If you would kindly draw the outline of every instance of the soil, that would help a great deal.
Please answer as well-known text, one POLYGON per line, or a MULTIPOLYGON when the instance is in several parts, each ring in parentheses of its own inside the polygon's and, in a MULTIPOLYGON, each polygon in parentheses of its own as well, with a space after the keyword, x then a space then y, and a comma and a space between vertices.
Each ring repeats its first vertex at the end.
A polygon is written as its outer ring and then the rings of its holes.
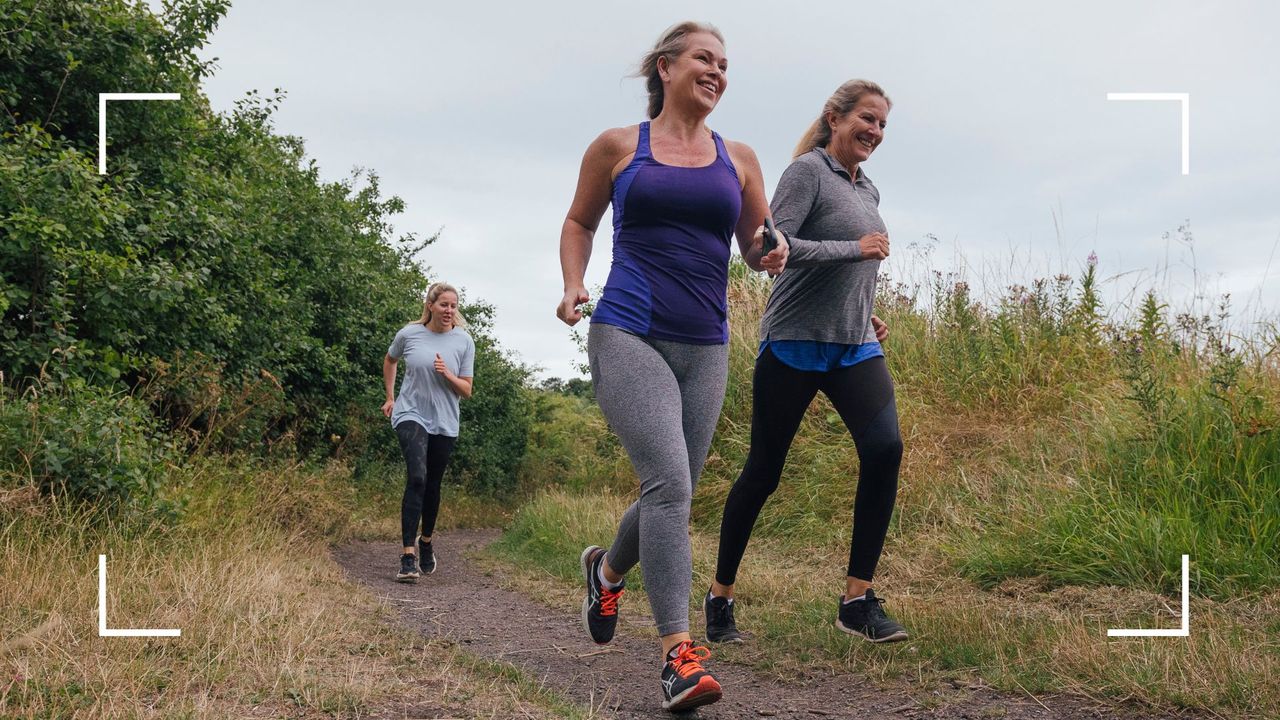
MULTIPOLYGON (((396 543, 355 542, 334 550, 336 559, 349 575, 394 609, 402 625, 433 639, 455 642, 475 656, 516 666, 527 676, 577 704, 592 717, 664 720, 673 716, 661 709, 656 637, 647 640, 620 633, 610 645, 601 647, 590 641, 581 625, 581 607, 549 607, 501 587, 501 581, 476 568, 467 558, 500 536, 498 530, 463 530, 440 534, 435 551, 439 562, 436 572, 411 585, 394 581, 400 549, 396 543)), ((1094 719, 1137 720, 1193 716, 1154 714, 1141 709, 1108 707, 1077 696, 1010 694, 976 684, 923 689, 903 682, 876 682, 854 675, 828 676, 803 684, 782 681, 751 669, 713 658, 707 665, 725 690, 722 701, 696 710, 684 717, 707 719, 766 718, 820 720, 827 718, 977 719, 1038 720, 1094 719)), ((695 625, 702 619, 697 612, 690 617, 695 625)))

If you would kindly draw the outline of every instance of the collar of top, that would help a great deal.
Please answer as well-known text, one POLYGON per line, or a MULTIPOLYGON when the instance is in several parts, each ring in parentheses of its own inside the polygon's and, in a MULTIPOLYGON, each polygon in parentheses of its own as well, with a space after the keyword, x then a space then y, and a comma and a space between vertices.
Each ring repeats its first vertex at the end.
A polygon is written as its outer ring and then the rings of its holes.
MULTIPOLYGON (((815 146, 814 150, 820 154, 832 171, 837 173, 849 180, 850 174, 848 170, 824 148, 815 146)), ((856 172, 856 177, 852 178, 854 182, 865 179, 865 175, 860 166, 856 172)))

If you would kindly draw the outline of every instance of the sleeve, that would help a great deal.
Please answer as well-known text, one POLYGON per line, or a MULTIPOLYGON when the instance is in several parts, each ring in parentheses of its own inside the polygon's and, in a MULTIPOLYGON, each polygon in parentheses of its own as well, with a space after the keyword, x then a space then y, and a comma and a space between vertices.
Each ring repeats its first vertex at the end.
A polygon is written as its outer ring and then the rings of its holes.
POLYGON ((462 356, 462 360, 457 375, 460 377, 474 377, 475 344, 473 339, 467 334, 467 343, 462 356))
POLYGON ((404 328, 397 332, 392 342, 387 351, 387 355, 393 359, 398 360, 403 356, 405 345, 405 331, 404 328))
POLYGON ((820 170, 809 163, 797 160, 784 171, 771 202, 771 211, 776 227, 783 232, 790 246, 787 267, 809 267, 825 263, 842 262, 855 262, 861 260, 860 246, 858 242, 825 242, 808 240, 794 236, 815 209, 820 188, 820 170))

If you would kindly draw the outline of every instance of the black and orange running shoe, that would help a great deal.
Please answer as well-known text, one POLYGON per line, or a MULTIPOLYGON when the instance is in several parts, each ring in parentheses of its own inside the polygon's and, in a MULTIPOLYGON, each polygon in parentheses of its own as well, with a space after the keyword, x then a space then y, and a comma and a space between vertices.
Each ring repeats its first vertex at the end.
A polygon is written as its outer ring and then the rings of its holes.
POLYGON ((604 586, 599 579, 599 570, 607 551, 597 546, 589 546, 583 552, 580 559, 586 585, 586 596, 583 602, 582 618, 584 627, 593 641, 598 644, 608 644, 614 636, 617 623, 618 601, 624 592, 625 582, 612 590, 604 586))
POLYGON ((661 674, 664 697, 662 708, 672 712, 682 712, 718 701, 722 696, 722 688, 712 675, 702 667, 701 662, 711 658, 711 652, 706 647, 694 645, 692 641, 686 640, 677 645, 669 655, 661 674))

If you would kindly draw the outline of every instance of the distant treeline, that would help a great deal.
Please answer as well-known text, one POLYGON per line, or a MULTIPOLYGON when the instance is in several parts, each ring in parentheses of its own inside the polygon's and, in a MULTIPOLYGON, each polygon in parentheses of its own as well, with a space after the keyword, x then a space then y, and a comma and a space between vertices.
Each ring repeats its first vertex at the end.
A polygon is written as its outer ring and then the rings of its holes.
MULTIPOLYGON (((97 464, 76 469, 76 462, 134 445, 121 438, 156 436, 188 448, 347 457, 360 463, 398 457, 381 414, 381 359, 396 329, 419 316, 429 273, 412 259, 437 238, 396 234, 389 220, 405 207, 399 198, 382 196, 376 174, 360 172, 345 182, 323 182, 301 139, 275 133, 271 116, 284 94, 247 93, 231 113, 216 113, 200 89, 213 67, 196 55, 228 8, 227 0, 175 0, 157 17, 144 4, 114 0, 9 0, 0 7, 0 364, 4 385, 0 399, 0 474, 100 497, 148 495, 156 482, 126 472, 117 479, 97 464), (97 174, 98 94, 104 92, 180 92, 181 101, 109 103, 107 175, 97 174), (79 421, 58 421, 72 403, 104 429, 90 433, 79 421), (124 424, 101 423, 118 415, 124 424)), ((528 433, 527 369, 505 356, 490 333, 493 307, 466 297, 463 309, 477 343, 476 397, 463 404, 463 436, 454 467, 474 490, 511 488, 528 433)), ((143 452, 141 473, 154 457, 143 452)))

